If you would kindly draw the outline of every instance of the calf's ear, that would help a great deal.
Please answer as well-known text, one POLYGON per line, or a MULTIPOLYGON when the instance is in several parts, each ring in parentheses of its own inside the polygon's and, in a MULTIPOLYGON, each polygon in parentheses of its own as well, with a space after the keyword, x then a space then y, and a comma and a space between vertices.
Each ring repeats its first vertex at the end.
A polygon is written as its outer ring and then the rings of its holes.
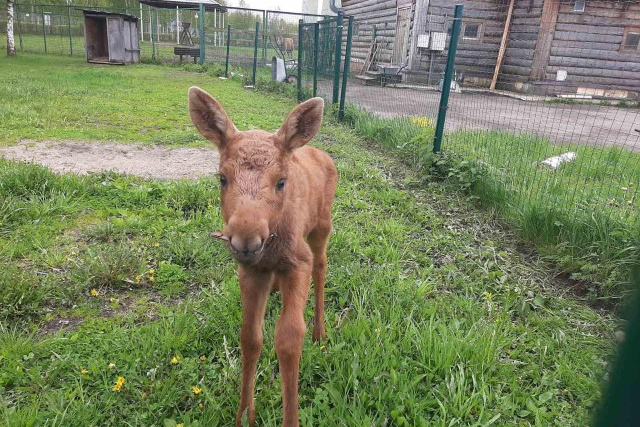
POLYGON ((276 132, 276 136, 282 141, 285 149, 293 150, 303 146, 309 142, 317 133, 321 127, 323 114, 324 102, 322 98, 317 97, 308 100, 300 104, 289 114, 281 128, 276 132))
POLYGON ((192 121, 200 133, 206 138, 216 144, 219 149, 223 149, 228 142, 238 131, 219 102, 205 91, 195 86, 189 89, 188 97, 189 105, 189 110, 192 121))

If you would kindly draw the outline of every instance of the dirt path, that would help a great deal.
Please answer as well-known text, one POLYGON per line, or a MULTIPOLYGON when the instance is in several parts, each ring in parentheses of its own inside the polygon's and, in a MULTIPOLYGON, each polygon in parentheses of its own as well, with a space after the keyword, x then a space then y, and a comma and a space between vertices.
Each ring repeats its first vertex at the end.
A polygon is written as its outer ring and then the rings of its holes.
POLYGON ((195 179, 217 172, 219 157, 217 150, 210 148, 172 148, 134 144, 107 144, 77 141, 24 141, 16 146, 0 147, 0 157, 42 164, 59 173, 69 172, 83 174, 91 172, 110 171, 156 179, 195 179))

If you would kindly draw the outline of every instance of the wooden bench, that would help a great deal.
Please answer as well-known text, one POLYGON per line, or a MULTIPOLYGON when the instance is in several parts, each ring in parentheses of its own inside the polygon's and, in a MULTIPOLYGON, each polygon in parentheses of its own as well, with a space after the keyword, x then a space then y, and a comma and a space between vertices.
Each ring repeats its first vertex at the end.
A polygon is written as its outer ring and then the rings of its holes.
POLYGON ((194 65, 196 63, 196 59, 199 58, 200 54, 200 49, 198 48, 189 47, 175 46, 174 49, 174 55, 178 55, 180 56, 180 60, 182 63, 182 57, 186 55, 187 56, 192 56, 194 61, 194 65))

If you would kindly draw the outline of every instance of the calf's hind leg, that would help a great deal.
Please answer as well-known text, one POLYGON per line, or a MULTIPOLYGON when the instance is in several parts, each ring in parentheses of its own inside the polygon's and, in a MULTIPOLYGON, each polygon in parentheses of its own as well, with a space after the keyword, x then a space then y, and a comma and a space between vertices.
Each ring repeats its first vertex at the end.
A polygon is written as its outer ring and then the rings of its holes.
POLYGON ((312 338, 314 342, 327 339, 324 324, 324 297, 327 259, 326 250, 331 230, 331 223, 327 225, 316 229, 309 235, 308 242, 313 254, 313 258, 312 277, 314 285, 314 300, 315 304, 314 315, 314 326, 312 334, 312 338))

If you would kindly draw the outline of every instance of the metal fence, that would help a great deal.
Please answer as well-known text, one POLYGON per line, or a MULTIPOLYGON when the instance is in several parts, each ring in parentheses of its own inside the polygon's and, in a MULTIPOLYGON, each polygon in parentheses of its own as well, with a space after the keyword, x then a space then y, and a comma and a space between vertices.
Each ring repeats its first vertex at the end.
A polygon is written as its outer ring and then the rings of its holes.
POLYGON ((327 18, 312 24, 300 22, 299 38, 301 39, 300 48, 300 55, 298 60, 299 68, 299 85, 298 96, 300 100, 306 96, 319 96, 330 102, 339 103, 340 79, 344 64, 342 41, 343 26, 341 17, 327 18))
POLYGON ((454 15, 454 3, 444 0, 416 1, 397 5, 345 2, 345 13, 355 17, 351 76, 346 94, 347 101, 375 119, 385 120, 395 129, 397 146, 418 147, 417 159, 426 159, 424 152, 441 150, 461 156, 473 173, 483 174, 475 196, 499 199, 495 206, 529 232, 554 236, 552 244, 584 247, 576 249, 598 259, 605 252, 624 258, 624 250, 637 255, 640 238, 640 36, 635 23, 640 15, 640 1, 579 2, 562 0, 498 1, 460 0, 465 11, 458 19, 454 15), (589 232, 597 243, 575 237, 589 232))
MULTIPOLYGON (((298 22, 301 18, 304 22, 314 22, 325 17, 318 15, 246 8, 224 7, 214 10, 207 9, 202 15, 199 8, 183 8, 175 9, 154 7, 132 1, 128 8, 113 8, 71 5, 24 4, 16 3, 14 11, 14 30, 18 52, 41 53, 84 56, 84 21, 82 9, 128 14, 138 17, 139 36, 142 61, 171 63, 196 59, 197 62, 228 66, 231 72, 252 74, 255 61, 258 69, 256 73, 261 74, 260 68, 270 67, 272 57, 285 55, 285 59, 295 59, 297 55, 298 22), (198 56, 176 55, 175 46, 200 48, 201 34, 205 54, 201 61, 198 56), (284 44, 285 39, 293 40, 293 49, 286 50, 284 44), (254 62, 254 52, 257 45, 257 55, 254 62), (198 17, 204 15, 204 20, 198 17)), ((6 4, 2 3, 0 7, 0 33, 4 34, 6 30, 6 4)), ((6 37, 2 37, 1 44, 5 49, 6 37)))

